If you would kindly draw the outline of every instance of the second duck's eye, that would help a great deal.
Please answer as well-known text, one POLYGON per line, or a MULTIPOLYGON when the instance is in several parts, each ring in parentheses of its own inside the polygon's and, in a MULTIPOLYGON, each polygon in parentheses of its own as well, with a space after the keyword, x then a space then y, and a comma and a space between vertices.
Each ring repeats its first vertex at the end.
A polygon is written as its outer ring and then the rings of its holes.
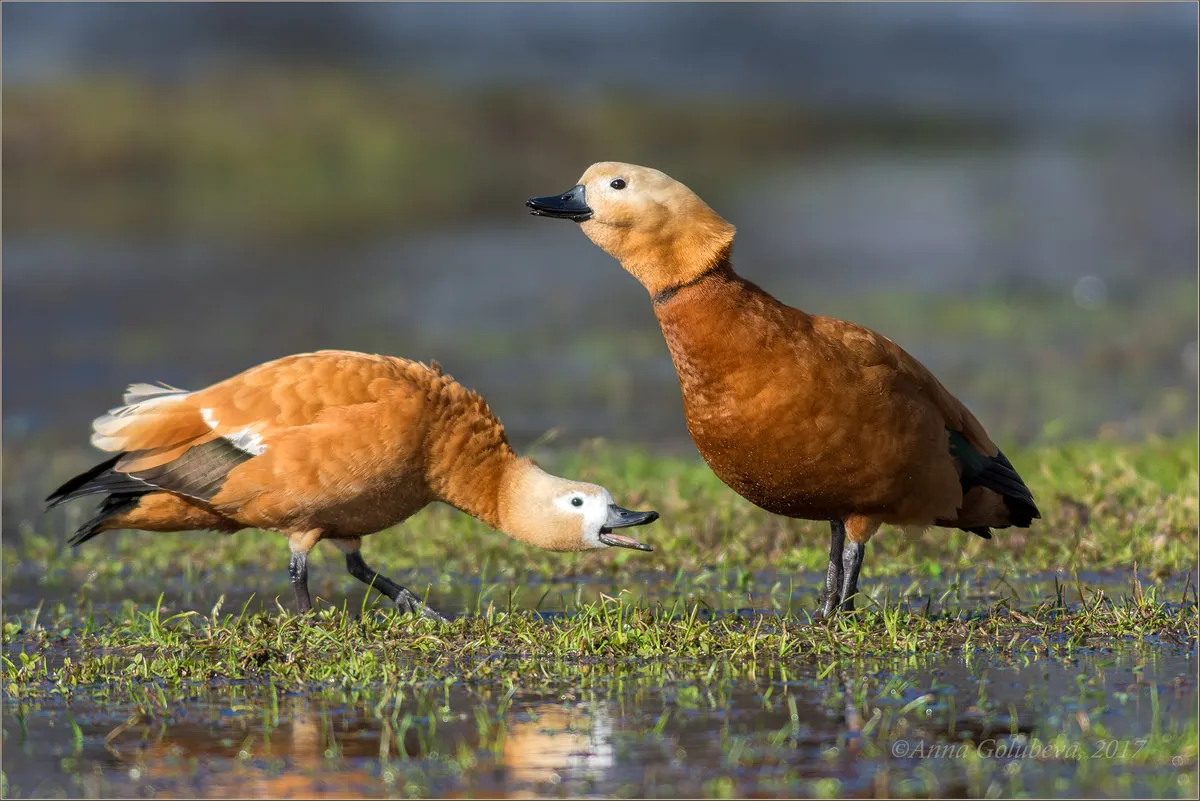
POLYGON ((571 504, 576 507, 581 507, 584 503, 583 498, 576 496, 571 499, 571 504))
POLYGON ((626 188, 626 183, 622 178, 618 178, 612 181, 610 185, 613 189, 620 190, 626 188))

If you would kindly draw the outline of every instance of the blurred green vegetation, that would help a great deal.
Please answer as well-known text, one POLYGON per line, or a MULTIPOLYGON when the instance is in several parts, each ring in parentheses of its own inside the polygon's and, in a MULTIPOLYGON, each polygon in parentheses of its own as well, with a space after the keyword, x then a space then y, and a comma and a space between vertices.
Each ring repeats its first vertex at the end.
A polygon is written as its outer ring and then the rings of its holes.
POLYGON ((552 190, 575 176, 562 171, 567 164, 580 171, 597 158, 652 162, 689 177, 699 192, 713 191, 755 161, 828 149, 883 143, 912 146, 995 141, 1006 133, 974 123, 926 116, 875 118, 811 116, 796 106, 732 100, 672 99, 622 89, 570 99, 525 88, 445 89, 333 71, 302 71, 285 74, 225 72, 184 84, 156 85, 103 74, 56 85, 5 87, 4 103, 5 223, 9 231, 58 231, 153 236, 181 231, 274 236, 348 236, 469 215, 518 202, 530 194, 552 190))

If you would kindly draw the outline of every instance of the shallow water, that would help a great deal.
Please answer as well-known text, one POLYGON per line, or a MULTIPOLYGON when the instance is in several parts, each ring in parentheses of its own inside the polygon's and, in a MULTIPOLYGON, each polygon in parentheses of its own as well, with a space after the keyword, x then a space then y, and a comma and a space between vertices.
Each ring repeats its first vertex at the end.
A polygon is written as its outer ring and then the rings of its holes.
POLYGON ((390 688, 372 686, 291 693, 287 687, 215 684, 167 693, 153 709, 96 701, 84 690, 70 699, 16 706, 5 697, 4 768, 9 796, 209 797, 369 797, 391 795, 612 796, 780 795, 821 793, 968 796, 1024 791, 1060 795, 1181 795, 1193 787, 1194 762, 1167 771, 1137 766, 1136 752, 1156 746, 1160 733, 1195 724, 1195 650, 1172 646, 1117 644, 1038 659, 998 651, 845 661, 828 666, 790 659, 786 664, 596 663, 503 658, 502 679, 390 688))
MULTIPOLYGON (((783 660, 717 661, 642 659, 606 660, 498 653, 479 664, 448 666, 446 674, 394 685, 288 687, 268 682, 216 680, 173 688, 153 682, 134 682, 135 704, 119 681, 23 703, 4 692, 3 764, 7 796, 167 797, 596 796, 936 795, 954 797, 1013 794, 1177 796, 1194 792, 1195 755, 1170 763, 1185 733, 1196 726, 1196 648, 1153 636, 1072 647, 1051 637, 1036 653, 1026 646, 836 659, 792 655, 783 660)), ((621 583, 646 604, 700 603, 703 616, 775 614, 812 608, 818 575, 711 572, 684 576, 633 574, 621 583)), ((898 579, 867 581, 876 597, 904 597, 917 613, 930 603, 945 613, 971 616, 1005 599, 1026 604, 1061 593, 1067 608, 1078 607, 1079 592, 1128 595, 1129 575, 1095 573, 1069 578, 1050 573, 1021 579, 982 573, 953 582, 898 579)), ((620 588, 606 578, 583 581, 523 582, 512 594, 513 605, 555 615, 620 588)), ((477 581, 430 597, 453 616, 509 603, 508 588, 477 581)), ((165 611, 207 610, 222 588, 178 585, 162 599, 165 611)), ((16 581, 6 587, 7 612, 32 615, 34 592, 16 581)), ((1154 586, 1160 600, 1183 598, 1196 584, 1185 574, 1154 586)), ((97 615, 116 612, 120 599, 117 592, 88 599, 97 615)), ((159 590, 132 583, 119 595, 153 604, 159 590)), ((250 607, 274 608, 274 602, 255 598, 250 607)), ((60 662, 67 652, 56 645, 50 660, 60 662)))

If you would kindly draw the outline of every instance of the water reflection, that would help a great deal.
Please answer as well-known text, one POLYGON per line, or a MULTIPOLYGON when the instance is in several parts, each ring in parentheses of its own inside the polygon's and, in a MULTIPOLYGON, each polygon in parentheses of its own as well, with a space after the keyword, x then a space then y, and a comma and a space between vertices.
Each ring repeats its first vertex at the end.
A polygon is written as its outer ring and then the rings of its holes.
MULTIPOLYGON (((4 697, 4 770, 9 796, 327 798, 438 796, 552 797, 591 795, 824 795, 836 781, 838 795, 987 795, 993 779, 1008 777, 1007 762, 988 755, 1058 738, 1095 747, 1095 737, 1132 742, 1154 736, 1160 751, 1147 762, 1104 763, 1122 782, 1119 795, 1162 795, 1164 788, 1186 788, 1195 764, 1183 733, 1195 723, 1195 648, 1144 644, 1090 648, 1040 658, 977 650, 968 655, 872 657, 839 660, 832 670, 804 659, 756 663, 657 661, 610 664, 514 659, 469 682, 332 689, 317 685, 289 694, 254 685, 210 686, 148 692, 159 701, 120 704, 90 699, 90 689, 20 705, 4 697), (982 753, 985 759, 905 757, 936 745, 953 746, 953 753, 982 753), (63 723, 76 721, 78 735, 63 723)), ((1049 792, 1062 781, 1086 780, 1080 793, 1109 787, 1073 760, 1020 760, 1021 785, 1029 793, 1049 792)))
POLYGON ((572 791, 577 782, 596 781, 605 777, 615 764, 615 749, 612 741, 614 722, 607 705, 595 702, 576 706, 565 706, 553 703, 534 704, 519 720, 510 721, 504 742, 502 756, 510 797, 549 797, 572 791), (547 795, 539 795, 538 790, 548 785, 555 789, 547 795))

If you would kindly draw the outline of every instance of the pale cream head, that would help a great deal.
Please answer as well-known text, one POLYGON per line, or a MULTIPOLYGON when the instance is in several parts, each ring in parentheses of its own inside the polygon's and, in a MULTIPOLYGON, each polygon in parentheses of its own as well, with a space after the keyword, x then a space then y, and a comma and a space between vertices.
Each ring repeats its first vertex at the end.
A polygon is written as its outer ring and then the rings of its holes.
POLYGON ((597 245, 618 260, 652 295, 690 280, 712 268, 728 256, 736 230, 688 187, 656 169, 619 162, 599 162, 587 168, 576 187, 561 196, 531 199, 527 204, 535 213, 577 220, 585 234, 597 245), (561 210, 554 208, 555 199, 562 199, 561 210))
POLYGON ((653 550, 637 540, 614 530, 649 524, 658 518, 657 511, 636 512, 617 506, 608 490, 601 486, 559 478, 543 471, 528 460, 521 460, 506 474, 499 505, 501 529, 515 539, 552 551, 576 551, 615 547, 653 550))

